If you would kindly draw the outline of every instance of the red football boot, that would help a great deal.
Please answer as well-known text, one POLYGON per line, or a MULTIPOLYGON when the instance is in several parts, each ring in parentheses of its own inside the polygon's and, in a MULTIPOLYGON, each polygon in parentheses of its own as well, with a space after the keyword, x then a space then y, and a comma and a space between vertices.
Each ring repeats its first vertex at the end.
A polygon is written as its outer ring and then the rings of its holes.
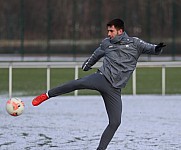
POLYGON ((49 98, 46 93, 44 93, 40 95, 33 99, 32 104, 33 106, 37 106, 41 104, 41 103, 45 101, 49 98))

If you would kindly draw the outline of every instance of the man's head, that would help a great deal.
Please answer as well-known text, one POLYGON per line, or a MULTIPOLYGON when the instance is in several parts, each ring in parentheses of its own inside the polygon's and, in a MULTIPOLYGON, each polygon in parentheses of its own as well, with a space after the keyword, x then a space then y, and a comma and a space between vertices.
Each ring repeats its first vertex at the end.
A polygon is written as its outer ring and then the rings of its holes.
POLYGON ((112 39, 117 35, 121 35, 124 31, 124 22, 120 19, 115 19, 111 20, 111 21, 107 23, 107 29, 108 33, 107 33, 110 38, 111 39, 112 39))

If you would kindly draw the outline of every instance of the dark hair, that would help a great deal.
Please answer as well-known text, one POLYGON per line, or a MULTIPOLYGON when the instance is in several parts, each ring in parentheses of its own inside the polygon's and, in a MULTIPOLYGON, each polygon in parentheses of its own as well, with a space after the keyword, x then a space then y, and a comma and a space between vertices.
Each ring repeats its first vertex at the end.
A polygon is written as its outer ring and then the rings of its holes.
POLYGON ((107 28, 109 26, 113 26, 114 25, 116 29, 119 29, 117 30, 122 29, 124 32, 124 21, 120 19, 115 19, 111 20, 111 21, 107 23, 107 28))

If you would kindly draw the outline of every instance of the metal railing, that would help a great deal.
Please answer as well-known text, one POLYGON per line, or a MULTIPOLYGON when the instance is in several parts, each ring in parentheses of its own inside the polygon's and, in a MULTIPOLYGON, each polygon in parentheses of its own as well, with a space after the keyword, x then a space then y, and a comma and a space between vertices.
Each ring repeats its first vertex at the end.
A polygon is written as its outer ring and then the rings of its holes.
MULTIPOLYGON (((13 73, 12 75, 13 70, 11 69, 22 68, 46 68, 47 70, 47 92, 50 88, 50 81, 51 77, 50 76, 51 68, 74 68, 75 70, 75 74, 74 78, 77 79, 79 75, 79 69, 82 65, 83 62, 0 62, 0 68, 9 68, 9 97, 12 97, 12 83, 13 77, 12 79, 13 73)), ((181 67, 181 62, 138 62, 137 67, 137 68, 146 67, 161 67, 162 69, 162 95, 165 95, 166 84, 166 75, 165 68, 172 67, 181 67)), ((132 91, 133 95, 136 95, 136 68, 132 76, 132 91)), ((93 68, 97 68, 101 66, 102 63, 100 61, 93 66, 93 68)), ((74 93, 75 96, 78 95, 78 92, 77 89, 74 93)))

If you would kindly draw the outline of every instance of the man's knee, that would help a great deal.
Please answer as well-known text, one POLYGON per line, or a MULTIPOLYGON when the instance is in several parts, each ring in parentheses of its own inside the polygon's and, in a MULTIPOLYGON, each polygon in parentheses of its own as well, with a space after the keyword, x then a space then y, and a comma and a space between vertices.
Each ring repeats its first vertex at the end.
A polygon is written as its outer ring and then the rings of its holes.
POLYGON ((121 119, 118 120, 113 122, 110 122, 109 124, 110 128, 114 130, 118 130, 116 129, 120 126, 121 122, 121 119))

